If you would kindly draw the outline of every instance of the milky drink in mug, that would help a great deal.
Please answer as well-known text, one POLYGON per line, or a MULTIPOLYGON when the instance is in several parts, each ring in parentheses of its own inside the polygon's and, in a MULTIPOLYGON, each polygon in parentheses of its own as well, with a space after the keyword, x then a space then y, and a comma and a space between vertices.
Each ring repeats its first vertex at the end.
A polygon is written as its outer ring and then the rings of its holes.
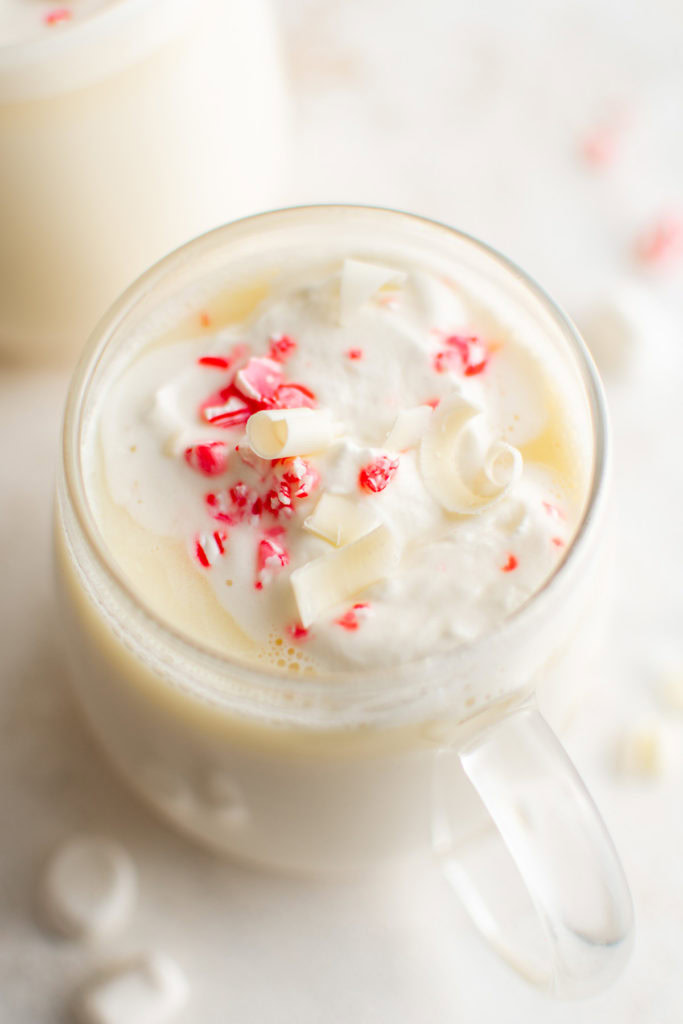
POLYGON ((222 228, 167 259, 128 292, 105 320, 76 373, 65 423, 65 470, 58 489, 57 554, 75 686, 91 725, 122 774, 155 806, 192 835, 242 858, 291 869, 358 866, 432 843, 436 821, 455 814, 458 833, 466 833, 472 790, 460 763, 462 753, 507 718, 531 733, 561 761, 561 748, 527 710, 511 713, 537 686, 564 701, 568 664, 576 660, 597 562, 595 407, 581 352, 567 342, 568 327, 541 292, 487 248, 437 225, 385 211, 333 207, 283 211, 222 228), (436 766, 449 794, 434 804, 436 766))

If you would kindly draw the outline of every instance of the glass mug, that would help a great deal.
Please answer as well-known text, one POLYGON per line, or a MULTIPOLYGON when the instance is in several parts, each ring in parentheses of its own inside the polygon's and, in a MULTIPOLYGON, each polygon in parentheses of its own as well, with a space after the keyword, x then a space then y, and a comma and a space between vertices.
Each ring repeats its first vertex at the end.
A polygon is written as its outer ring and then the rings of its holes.
POLYGON ((20 361, 58 361, 76 357, 100 316, 134 278, 172 249, 220 223, 259 208, 276 194, 287 118, 285 88, 268 0, 111 0, 87 18, 54 28, 42 29, 40 4, 31 4, 38 29, 30 38, 0 46, 0 355, 20 361))
POLYGON ((358 867, 431 846, 448 879, 489 941, 514 967, 539 986, 564 996, 584 995, 604 987, 620 969, 629 950, 632 920, 630 896, 616 853, 595 807, 554 733, 538 710, 536 696, 555 721, 575 684, 590 638, 605 544, 606 422, 601 390, 590 357, 570 322, 534 282, 492 249, 450 228, 401 213, 370 208, 324 206, 271 212, 222 227, 172 253, 135 283, 101 321, 77 367, 67 401, 56 505, 57 580, 73 685, 90 727, 121 774, 145 800, 181 829, 215 849, 258 864, 299 872, 358 867), (118 372, 149 337, 227 282, 252 279, 257 272, 276 275, 322 250, 388 261, 398 254, 436 272, 446 272, 510 310, 527 330, 541 331, 556 372, 562 372, 579 417, 590 470, 584 513, 574 540, 554 575, 526 604, 487 634, 445 653, 387 669, 343 671, 304 677, 213 653, 166 624, 131 591, 101 537, 89 499, 84 453, 95 428, 98 401, 118 372), (495 887, 501 868, 485 873, 489 848, 505 855, 524 898, 524 909, 504 906, 514 886, 495 887))

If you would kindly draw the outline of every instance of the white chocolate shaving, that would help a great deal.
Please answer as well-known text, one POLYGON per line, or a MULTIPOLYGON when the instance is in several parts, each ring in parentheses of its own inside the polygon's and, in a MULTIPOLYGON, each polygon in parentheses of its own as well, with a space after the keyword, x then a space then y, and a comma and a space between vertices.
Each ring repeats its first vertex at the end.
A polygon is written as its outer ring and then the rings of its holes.
POLYGON ((168 957, 159 953, 152 953, 123 964, 106 975, 95 978, 81 991, 75 1007, 78 1021, 82 1024, 161 1024, 172 1019, 186 1003, 189 993, 189 987, 184 975, 175 962, 168 957))
POLYGON ((384 446, 387 450, 401 452, 414 447, 418 444, 426 430, 432 417, 433 411, 430 406, 424 405, 403 410, 399 413, 393 426, 386 438, 384 446))
POLYGON ((304 408, 269 410, 259 411, 249 418, 246 425, 247 440, 253 452, 261 458, 271 460, 282 457, 312 454, 324 450, 341 432, 340 425, 334 421, 330 411, 304 408))
POLYGON ((323 493, 313 512, 304 522, 304 528, 330 542, 337 547, 349 544, 368 533, 379 523, 373 511, 365 504, 360 503, 342 495, 323 493))
POLYGON ((347 325, 353 317, 372 296, 383 287, 389 284, 401 285, 406 277, 405 273, 394 268, 352 259, 345 259, 343 265, 340 285, 339 308, 339 321, 341 325, 347 325))
POLYGON ((479 424, 485 426, 480 409, 458 394, 435 410, 420 447, 420 467, 425 485, 433 497, 448 511, 463 514, 476 514, 500 500, 520 476, 522 468, 522 457, 518 450, 503 441, 497 440, 483 445, 481 430, 476 429, 479 424))
POLYGON ((339 605, 374 583, 386 578, 398 561, 398 549, 391 531, 384 525, 380 525, 354 542, 313 560, 292 573, 290 577, 302 625, 306 628, 322 615, 339 605))

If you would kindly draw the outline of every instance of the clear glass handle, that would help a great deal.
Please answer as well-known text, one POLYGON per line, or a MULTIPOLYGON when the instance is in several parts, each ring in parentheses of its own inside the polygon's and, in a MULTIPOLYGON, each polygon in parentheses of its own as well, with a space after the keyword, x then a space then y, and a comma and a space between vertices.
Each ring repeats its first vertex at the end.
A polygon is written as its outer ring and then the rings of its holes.
POLYGON ((501 956, 529 981, 565 999, 589 995, 605 987, 620 971, 630 951, 633 917, 631 897, 616 851, 597 809, 557 737, 537 710, 526 706, 487 726, 457 752, 465 772, 480 800, 470 791, 471 808, 458 815, 464 804, 460 792, 450 811, 441 799, 435 825, 435 846, 446 876, 482 933, 501 956), (476 804, 480 812, 479 825, 469 812, 476 804))

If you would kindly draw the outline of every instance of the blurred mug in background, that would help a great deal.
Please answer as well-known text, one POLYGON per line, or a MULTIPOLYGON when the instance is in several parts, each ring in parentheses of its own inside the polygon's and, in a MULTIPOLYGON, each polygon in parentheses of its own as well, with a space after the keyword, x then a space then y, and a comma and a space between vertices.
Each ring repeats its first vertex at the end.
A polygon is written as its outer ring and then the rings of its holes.
POLYGON ((276 36, 267 0, 100 0, 65 6, 19 0, 2 0, 0 7, 0 354, 4 360, 40 363, 73 360, 100 315, 124 286, 164 253, 216 225, 273 202, 283 154, 287 107, 276 36))

